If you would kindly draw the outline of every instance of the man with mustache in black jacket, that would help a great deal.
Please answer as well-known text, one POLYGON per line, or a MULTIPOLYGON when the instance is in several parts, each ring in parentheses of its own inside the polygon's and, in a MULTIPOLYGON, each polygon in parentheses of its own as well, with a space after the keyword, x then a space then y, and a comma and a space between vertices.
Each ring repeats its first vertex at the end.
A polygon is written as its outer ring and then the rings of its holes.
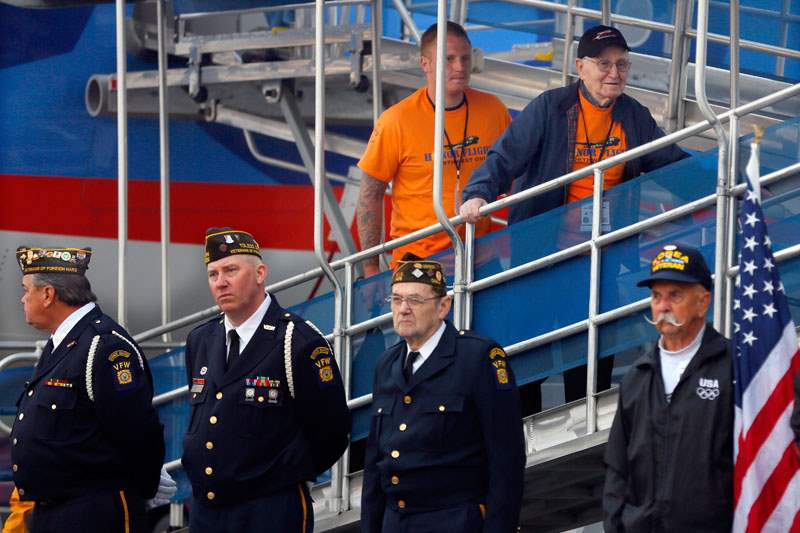
POLYGON ((651 289, 652 322, 661 335, 657 345, 633 364, 620 385, 618 409, 610 434, 605 457, 607 468, 603 499, 605 532, 642 532, 665 531, 698 532, 729 532, 732 520, 733 464, 733 382, 729 341, 704 321, 710 303, 711 275, 702 255, 696 249, 679 244, 667 244, 652 260, 650 277, 638 283, 651 289))

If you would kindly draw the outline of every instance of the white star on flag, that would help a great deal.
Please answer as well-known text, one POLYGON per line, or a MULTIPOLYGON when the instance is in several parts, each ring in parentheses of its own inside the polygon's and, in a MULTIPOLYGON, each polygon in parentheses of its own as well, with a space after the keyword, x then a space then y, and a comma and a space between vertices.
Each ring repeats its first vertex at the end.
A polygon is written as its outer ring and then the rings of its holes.
POLYGON ((765 279, 764 283, 764 287, 762 290, 767 293, 772 294, 774 289, 774 287, 771 281, 765 279))
POLYGON ((756 317, 756 313, 753 312, 753 308, 748 308, 744 310, 744 319, 749 321, 752 322, 752 320, 756 317))
POLYGON ((753 333, 754 332, 747 332, 742 342, 743 342, 751 346, 757 339, 753 333))
POLYGON ((746 242, 744 246, 746 248, 752 251, 754 250, 757 245, 757 241, 755 237, 751 237, 753 238, 746 238, 746 242))
POLYGON ((768 315, 770 319, 774 316, 772 315, 778 312, 775 308, 773 303, 767 303, 769 304, 764 304, 763 308, 763 315, 768 315))
POLYGON ((747 261, 746 260, 744 269, 747 274, 752 275, 756 269, 755 262, 756 261, 747 261))
POLYGON ((746 285, 744 289, 744 296, 748 297, 748 298, 752 299, 754 294, 757 292, 754 288, 752 284, 748 285, 746 285))
POLYGON ((755 213, 751 213, 746 215, 745 225, 746 224, 752 226, 750 227, 755 227, 755 225, 760 221, 755 213))

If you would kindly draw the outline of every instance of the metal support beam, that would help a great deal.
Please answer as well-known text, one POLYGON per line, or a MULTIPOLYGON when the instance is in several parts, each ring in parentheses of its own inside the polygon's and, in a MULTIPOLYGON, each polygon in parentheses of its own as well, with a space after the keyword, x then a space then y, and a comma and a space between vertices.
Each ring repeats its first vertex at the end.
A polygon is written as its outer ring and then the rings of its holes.
POLYGON ((664 121, 666 132, 672 132, 679 129, 678 123, 679 105, 682 94, 682 88, 685 82, 684 75, 687 59, 684 50, 686 42, 685 33, 687 22, 688 8, 687 4, 688 0, 677 0, 675 5, 674 20, 675 29, 672 35, 671 57, 669 85, 664 121))
MULTIPOLYGON (((740 57, 739 52, 739 35, 740 31, 739 18, 739 0, 730 0, 730 33, 731 45, 729 50, 730 58, 730 109, 736 108, 739 104, 740 95, 739 90, 740 57)), ((726 231, 727 239, 725 251, 725 266, 726 272, 734 263, 735 244, 737 232, 736 228, 737 202, 735 198, 730 198, 728 203, 726 216, 727 224, 726 231)), ((729 129, 730 148, 729 153, 729 188, 734 185, 739 172, 739 117, 733 115, 730 120, 729 129)), ((731 307, 733 300, 734 285, 729 277, 725 282, 725 288, 726 292, 724 301, 727 302, 723 322, 723 335, 729 338, 733 338, 733 315, 731 307)))
MULTIPOLYGON (((166 4, 168 0, 157 0, 158 69, 159 77, 158 95, 159 103, 159 143, 160 165, 160 244, 161 252, 160 256, 161 274, 161 325, 168 323, 171 317, 171 303, 169 279, 170 206, 169 128, 169 114, 167 96, 168 89, 166 79, 167 65, 166 40, 166 4)), ((161 337, 164 342, 171 342, 171 335, 168 331, 161 337)))
POLYGON ((392 0, 395 8, 404 24, 406 29, 414 39, 415 42, 419 43, 421 34, 411 14, 403 0, 392 0))
POLYGON ((698 0, 695 87, 695 92, 699 108, 713 128, 717 137, 718 147, 716 225, 715 258, 714 298, 713 325, 719 331, 724 331, 724 321, 726 314, 724 307, 727 281, 725 274, 727 270, 725 263, 727 258, 728 228, 727 220, 731 191, 728 169, 728 151, 729 141, 728 136, 718 117, 714 112, 708 101, 705 84, 706 74, 705 69, 707 56, 709 0, 698 0))
POLYGON ((587 351, 586 409, 586 435, 596 432, 596 387, 599 350, 599 326, 596 322, 596 318, 599 312, 600 289, 601 245, 597 242, 602 233, 603 191, 604 170, 595 168, 594 173, 593 193, 590 267, 590 283, 588 313, 587 351))
MULTIPOLYGON (((316 174, 315 165, 315 146, 312 142, 307 129, 302 120, 294 94, 288 84, 284 84, 280 104, 281 109, 290 128, 304 164, 309 175, 313 179, 316 174)), ((340 209, 334 193, 324 174, 320 183, 321 190, 324 195, 324 212, 328 219, 334 239, 338 244, 341 252, 347 255, 354 254, 357 250, 348 226, 340 209)), ((322 139, 323 144, 317 147, 324 155, 324 144, 325 136, 316 134, 316 130, 320 128, 319 123, 321 117, 317 116, 315 132, 315 138, 322 139)))
POLYGON ((127 139, 128 135, 127 124, 127 75, 125 29, 125 0, 116 0, 115 4, 116 36, 116 77, 118 86, 117 99, 117 148, 118 168, 117 191, 118 252, 117 303, 117 322, 124 327, 126 322, 126 292, 125 288, 128 229, 127 211, 128 203, 128 148, 127 139))
POLYGON ((574 38, 574 18, 572 10, 575 5, 575 0, 568 0, 567 4, 566 19, 562 73, 562 84, 565 88, 570 82, 570 73, 572 53, 572 45, 574 38))
POLYGON ((453 309, 453 320, 456 328, 463 329, 465 316, 464 307, 465 286, 464 281, 464 246, 454 226, 450 221, 443 204, 443 180, 445 108, 445 66, 447 62, 442 60, 446 55, 447 24, 445 0, 439 0, 437 12, 438 18, 438 24, 436 48, 436 76, 434 150, 433 175, 433 195, 434 209, 438 220, 453 243, 454 250, 453 309))
POLYGON ((383 4, 382 0, 372 0, 371 5, 372 52, 372 70, 373 120, 375 124, 383 110, 383 91, 381 71, 381 43, 383 31, 382 16, 383 8, 383 4))
MULTIPOLYGON (((325 153, 325 14, 325 0, 315 0, 315 39, 314 52, 315 74, 315 120, 313 154, 313 160, 310 156, 312 146, 305 127, 301 127, 299 111, 293 94, 288 86, 284 87, 281 108, 295 135, 300 151, 313 179, 314 189, 314 251, 321 268, 334 290, 334 320, 333 343, 334 352, 340 364, 343 344, 343 294, 342 287, 326 258, 324 246, 324 214, 328 215, 332 231, 338 231, 342 250, 348 255, 355 251, 355 247, 331 188, 326 178, 325 153)), ((343 489, 344 461, 340 458, 333 466, 331 478, 333 511, 340 512, 345 505, 342 499, 343 489)))

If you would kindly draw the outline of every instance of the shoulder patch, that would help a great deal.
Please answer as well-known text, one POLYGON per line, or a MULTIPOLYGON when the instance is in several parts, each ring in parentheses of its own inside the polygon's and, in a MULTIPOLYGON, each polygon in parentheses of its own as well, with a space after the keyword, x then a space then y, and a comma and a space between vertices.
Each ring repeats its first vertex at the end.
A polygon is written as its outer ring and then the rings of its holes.
POLYGON ((314 349, 309 357, 313 360, 317 360, 316 359, 321 356, 330 355, 331 351, 327 346, 323 347, 322 346, 314 349))
POLYGON ((130 358, 131 354, 130 352, 123 350, 117 350, 113 352, 108 356, 108 361, 113 362, 117 359, 122 358, 130 358))
POLYGON ((505 359, 506 358, 506 354, 504 351, 501 347, 493 347, 489 353, 489 356, 492 361, 493 360, 497 358, 501 358, 505 359))
POLYGON ((490 350, 489 357, 498 389, 502 390, 511 388, 511 385, 508 372, 508 367, 506 359, 506 355, 503 349, 496 346, 490 350))

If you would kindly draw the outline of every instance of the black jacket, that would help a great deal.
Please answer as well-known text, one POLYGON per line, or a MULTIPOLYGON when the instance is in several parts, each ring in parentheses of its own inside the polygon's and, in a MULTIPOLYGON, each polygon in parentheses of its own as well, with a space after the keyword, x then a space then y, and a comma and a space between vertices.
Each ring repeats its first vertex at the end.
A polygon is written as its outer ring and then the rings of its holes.
MULTIPOLYGON (((500 194, 508 192, 514 193, 534 187, 571 172, 574 158, 579 82, 567 86, 546 91, 533 100, 517 115, 501 137, 495 142, 482 165, 475 170, 463 192, 463 202, 477 196, 491 203, 500 194)), ((621 124, 626 137, 628 150, 632 149, 662 137, 664 133, 658 127, 648 109, 626 94, 622 94, 615 100, 611 119, 621 124)), ((670 145, 625 163, 623 182, 648 172, 689 156, 676 145, 670 145)), ((512 205, 509 210, 509 223, 515 223, 565 204, 567 196, 567 187, 559 187, 527 201, 512 205)))
POLYGON ((189 427, 184 440, 183 464, 192 486, 194 497, 204 504, 214 506, 236 503, 268 494, 300 482, 312 481, 334 463, 347 448, 350 416, 338 367, 326 340, 301 318, 281 308, 273 296, 262 322, 232 367, 225 370, 226 344, 223 317, 216 318, 193 330, 187 338, 186 359, 191 409, 189 427), (293 323, 291 365, 295 399, 291 397, 288 385, 284 351, 287 328, 293 323))
POLYGON ((409 512, 434 509, 465 502, 486 505, 484 532, 515 532, 520 510, 526 454, 518 393, 513 374, 503 351, 495 342, 470 332, 458 331, 448 322, 444 334, 432 354, 407 383, 401 371, 407 350, 405 341, 396 344, 381 356, 376 369, 373 390, 372 419, 366 454, 362 499, 362 532, 380 532, 386 505, 409 512))
POLYGON ((61 501, 95 490, 134 490, 142 499, 155 496, 165 453, 163 429, 152 403, 153 392, 152 377, 146 360, 136 344, 124 329, 95 307, 74 326, 53 353, 42 356, 18 403, 18 414, 11 434, 14 481, 23 499, 61 501))
POLYGON ((620 385, 618 410, 611 430, 605 456, 607 467, 603 501, 605 532, 702 533, 729 532, 732 525, 734 396, 729 342, 708 324, 700 346, 675 388, 670 403, 666 402, 657 346, 634 363, 620 385))

